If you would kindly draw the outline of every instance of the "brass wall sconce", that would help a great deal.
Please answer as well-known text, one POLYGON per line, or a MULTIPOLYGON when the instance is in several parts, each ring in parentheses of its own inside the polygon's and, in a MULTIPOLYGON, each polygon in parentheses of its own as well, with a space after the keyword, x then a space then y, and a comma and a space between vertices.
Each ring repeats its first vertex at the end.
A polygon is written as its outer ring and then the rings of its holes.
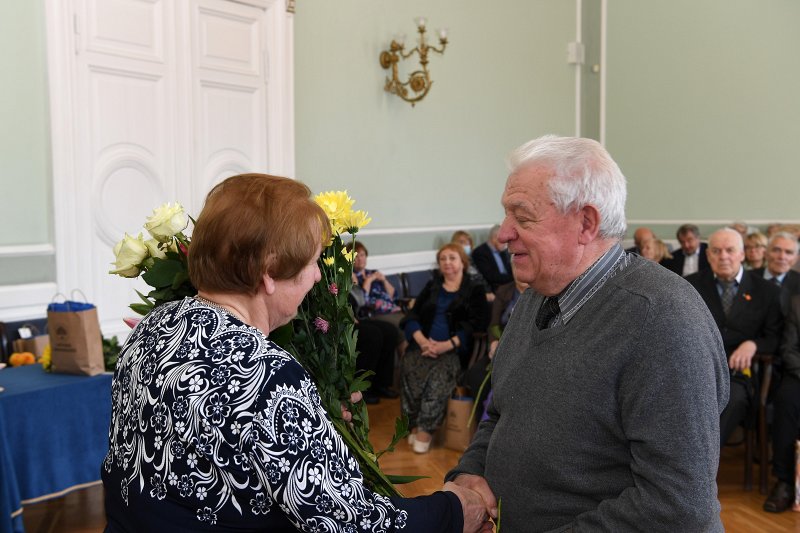
POLYGON ((438 29, 440 48, 427 44, 425 39, 426 29, 426 18, 418 17, 415 21, 419 35, 419 45, 406 52, 404 46, 404 37, 393 39, 388 50, 382 51, 380 55, 380 64, 385 69, 392 68, 392 78, 387 77, 384 90, 398 96, 413 106, 427 95, 433 82, 430 78, 429 72, 427 68, 429 51, 443 54, 448 42, 446 29, 438 29), (407 59, 415 53, 419 54, 420 70, 413 71, 406 82, 401 82, 398 76, 398 64, 401 59, 407 59), (408 86, 413 93, 409 93, 408 86))

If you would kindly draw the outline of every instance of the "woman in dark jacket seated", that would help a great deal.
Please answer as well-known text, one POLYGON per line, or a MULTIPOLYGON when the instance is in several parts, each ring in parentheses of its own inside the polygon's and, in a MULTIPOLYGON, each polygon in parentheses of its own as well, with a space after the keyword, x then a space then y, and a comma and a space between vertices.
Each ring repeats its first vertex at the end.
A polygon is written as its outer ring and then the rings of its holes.
POLYGON ((310 199, 308 187, 294 180, 257 174, 230 177, 211 190, 195 226, 189 256, 189 272, 198 296, 161 305, 149 313, 132 332, 121 351, 112 386, 112 413, 108 453, 102 467, 108 532, 265 531, 394 531, 458 532, 488 529, 484 505, 479 495, 448 482, 444 492, 417 498, 385 498, 366 488, 358 464, 321 404, 318 390, 298 360, 267 337, 274 329, 291 321, 306 293, 321 279, 318 261, 322 242, 328 241, 330 229, 325 213, 310 199))
POLYGON ((406 335, 410 345, 403 359, 403 377, 402 404, 403 412, 408 416, 412 434, 409 439, 416 453, 426 453, 429 449, 432 435, 444 418, 448 399, 455 386, 461 369, 465 366, 470 353, 473 332, 485 330, 488 312, 483 286, 473 284, 467 275, 468 259, 461 246, 449 242, 438 250, 437 259, 440 274, 426 285, 417 298, 413 307, 403 322, 406 335))

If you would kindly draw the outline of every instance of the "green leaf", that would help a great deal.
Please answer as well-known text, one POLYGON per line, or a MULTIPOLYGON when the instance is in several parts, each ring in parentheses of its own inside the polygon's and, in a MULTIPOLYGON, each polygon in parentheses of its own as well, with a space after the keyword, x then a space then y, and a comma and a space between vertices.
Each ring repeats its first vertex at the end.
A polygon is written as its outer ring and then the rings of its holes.
POLYGON ((151 304, 148 305, 144 304, 130 304, 128 307, 136 313, 143 316, 150 312, 154 306, 151 304))
POLYGON ((184 271, 185 267, 180 261, 168 259, 156 261, 153 267, 148 271, 142 275, 142 278, 150 285, 156 288, 171 287, 173 281, 178 274, 184 271))

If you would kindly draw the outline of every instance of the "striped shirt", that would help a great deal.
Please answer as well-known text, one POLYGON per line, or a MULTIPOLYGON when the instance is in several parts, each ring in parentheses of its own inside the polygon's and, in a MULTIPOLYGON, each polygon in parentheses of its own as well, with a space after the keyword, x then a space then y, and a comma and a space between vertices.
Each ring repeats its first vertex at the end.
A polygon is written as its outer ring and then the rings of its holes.
POLYGON ((565 325, 596 292, 611 278, 630 264, 630 255, 625 252, 618 242, 606 252, 583 273, 570 283, 557 297, 560 311, 550 323, 549 327, 565 325))

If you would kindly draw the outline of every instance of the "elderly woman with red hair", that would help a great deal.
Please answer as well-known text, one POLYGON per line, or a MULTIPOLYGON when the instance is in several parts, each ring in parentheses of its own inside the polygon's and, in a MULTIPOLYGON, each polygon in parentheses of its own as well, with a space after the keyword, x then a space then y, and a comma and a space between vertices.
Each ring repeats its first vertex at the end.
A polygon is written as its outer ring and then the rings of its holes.
POLYGON ((309 188, 294 180, 258 174, 231 176, 211 190, 194 229, 189 259, 190 279, 198 291, 197 296, 161 305, 148 314, 132 332, 121 351, 112 386, 112 412, 108 454, 102 466, 108 532, 161 531, 348 531, 352 530, 453 532, 487 530, 485 505, 477 494, 448 483, 444 491, 418 498, 385 498, 366 488, 358 464, 321 405, 319 393, 309 374, 294 357, 269 339, 270 332, 293 319, 304 296, 320 278, 318 263, 322 242, 328 241, 330 226, 325 214, 310 198, 309 188))
POLYGON ((407 339, 410 343, 403 360, 402 410, 409 418, 412 434, 409 439, 415 452, 426 453, 429 449, 433 434, 444 418, 448 399, 470 354, 473 332, 485 331, 488 315, 488 307, 483 286, 473 283, 467 273, 469 262, 462 246, 448 242, 437 251, 439 274, 424 287, 403 323, 407 339))

